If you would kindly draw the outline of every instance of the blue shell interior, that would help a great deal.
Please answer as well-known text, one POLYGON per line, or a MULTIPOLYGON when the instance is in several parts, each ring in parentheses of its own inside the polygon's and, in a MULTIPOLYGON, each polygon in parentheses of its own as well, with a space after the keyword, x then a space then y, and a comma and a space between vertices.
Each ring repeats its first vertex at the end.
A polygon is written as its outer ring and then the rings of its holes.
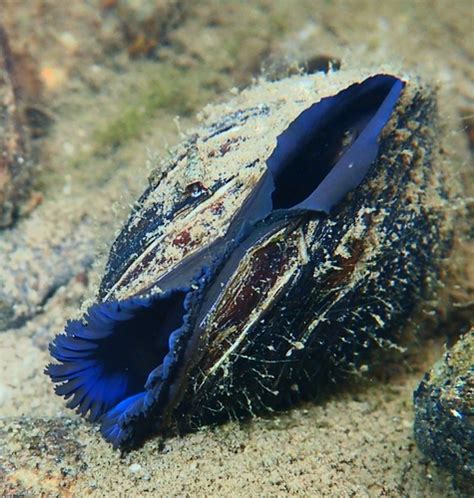
POLYGON ((403 81, 388 75, 377 75, 359 84, 352 85, 335 96, 323 99, 306 110, 279 136, 277 146, 267 162, 269 170, 272 174, 275 186, 271 196, 273 209, 301 209, 329 213, 347 194, 361 183, 377 155, 379 135, 390 117, 404 85, 403 81))
MULTIPOLYGON (((93 305, 82 320, 69 321, 64 334, 58 335, 50 346, 51 354, 58 362, 47 367, 46 372, 57 385, 56 393, 68 399, 68 406, 94 421, 100 421, 102 435, 115 446, 136 444, 134 421, 143 420, 151 411, 155 414, 169 402, 170 388, 180 371, 187 342, 193 331, 193 308, 199 308, 204 301, 209 307, 209 295, 205 298, 191 287, 204 287, 202 278, 193 279, 186 287, 177 276, 175 285, 166 285, 167 292, 141 297, 132 297, 122 301, 110 301, 93 305)), ((285 216, 296 216, 306 211, 328 213, 343 200, 347 193, 358 186, 366 176, 377 154, 380 133, 390 117, 404 85, 398 78, 381 74, 349 87, 334 96, 323 99, 300 114, 278 138, 277 146, 267 162, 268 170, 229 228, 226 239, 233 240, 237 231, 242 235, 235 240, 245 246, 244 239, 258 222, 266 219, 274 212, 283 212, 285 216)), ((203 269, 200 257, 192 263, 193 274, 214 272, 213 279, 224 281, 232 271, 227 267, 221 276, 218 270, 203 269)), ((235 246, 228 260, 239 259, 231 256, 239 253, 235 246)), ((225 239, 221 247, 229 247, 225 239)))
POLYGON ((94 305, 88 311, 83 320, 68 321, 64 335, 58 335, 50 347, 51 355, 61 363, 47 366, 47 373, 54 382, 61 383, 56 388, 56 393, 68 399, 68 407, 77 409, 78 413, 95 421, 101 418, 101 430, 105 438, 115 445, 129 436, 125 423, 129 417, 146 409, 161 392, 165 381, 169 378, 175 362, 175 355, 180 339, 187 332, 190 288, 183 288, 169 293, 142 298, 136 297, 121 301, 112 301, 94 305))

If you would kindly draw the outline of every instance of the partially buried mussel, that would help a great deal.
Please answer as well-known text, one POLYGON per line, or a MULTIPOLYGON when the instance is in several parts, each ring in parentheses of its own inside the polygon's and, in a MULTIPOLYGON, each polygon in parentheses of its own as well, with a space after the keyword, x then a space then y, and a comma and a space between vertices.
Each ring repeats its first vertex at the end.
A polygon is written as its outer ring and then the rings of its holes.
POLYGON ((160 176, 155 173, 113 246, 95 302, 81 319, 67 322, 65 334, 57 336, 50 349, 57 362, 46 368, 59 394, 69 399, 68 406, 100 423, 102 435, 116 447, 133 448, 151 434, 191 428, 235 416, 243 416, 286 407, 297 400, 312 395, 321 379, 358 366, 373 345, 390 345, 396 341, 401 327, 419 299, 435 280, 439 261, 449 251, 452 220, 437 137, 436 105, 432 91, 411 76, 346 70, 332 73, 296 76, 275 82, 263 82, 241 93, 228 103, 208 108, 206 121, 176 152, 160 176))

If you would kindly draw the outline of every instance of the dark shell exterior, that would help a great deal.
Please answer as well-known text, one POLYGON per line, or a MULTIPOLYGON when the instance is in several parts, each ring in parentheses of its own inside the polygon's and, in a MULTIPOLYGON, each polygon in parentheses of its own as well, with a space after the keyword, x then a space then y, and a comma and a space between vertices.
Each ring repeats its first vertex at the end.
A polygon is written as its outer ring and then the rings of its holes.
POLYGON ((416 441, 423 452, 438 464, 452 473, 455 485, 467 496, 474 496, 474 327, 460 339, 424 377, 414 394, 415 410, 414 432, 416 441))
POLYGON ((95 303, 80 320, 69 321, 65 334, 57 337, 51 347, 53 357, 61 363, 50 365, 47 371, 70 406, 101 423, 101 432, 115 446, 134 447, 150 434, 190 428, 228 418, 283 408, 302 398, 311 397, 323 380, 359 366, 374 345, 389 346, 396 343, 401 326, 436 278, 437 266, 449 250, 452 220, 439 151, 436 106, 433 92, 413 77, 379 72, 342 71, 334 73, 292 77, 276 82, 262 82, 223 105, 208 108, 206 121, 178 150, 160 174, 154 175, 113 246, 95 303))

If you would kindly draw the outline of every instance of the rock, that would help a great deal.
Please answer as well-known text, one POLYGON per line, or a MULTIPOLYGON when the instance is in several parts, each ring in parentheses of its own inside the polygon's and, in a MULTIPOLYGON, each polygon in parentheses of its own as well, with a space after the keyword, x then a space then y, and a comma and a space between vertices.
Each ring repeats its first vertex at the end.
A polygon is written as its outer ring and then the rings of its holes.
POLYGON ((474 327, 456 343, 432 369, 424 377, 414 394, 415 410, 415 438, 421 450, 439 465, 447 469, 452 473, 455 485, 463 492, 471 496, 474 494, 474 335, 474 327))

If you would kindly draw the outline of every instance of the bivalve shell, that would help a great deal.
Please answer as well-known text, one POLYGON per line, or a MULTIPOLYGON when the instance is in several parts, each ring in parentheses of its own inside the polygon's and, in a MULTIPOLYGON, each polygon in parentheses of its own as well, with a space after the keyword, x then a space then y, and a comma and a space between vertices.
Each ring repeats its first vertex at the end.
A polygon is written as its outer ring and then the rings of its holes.
POLYGON ((449 252, 454 213, 448 207, 452 193, 445 179, 446 162, 440 152, 436 101, 433 91, 415 77, 390 71, 343 71, 296 76, 273 82, 261 82, 224 104, 206 108, 202 125, 182 144, 160 174, 152 175, 149 188, 142 195, 113 246, 95 303, 81 319, 71 321, 50 347, 56 362, 46 370, 70 406, 100 422, 103 436, 115 446, 134 447, 150 434, 190 428, 235 416, 239 417, 287 407, 299 399, 312 396, 320 383, 361 364, 372 347, 394 344, 407 317, 436 280, 440 262, 449 252))

